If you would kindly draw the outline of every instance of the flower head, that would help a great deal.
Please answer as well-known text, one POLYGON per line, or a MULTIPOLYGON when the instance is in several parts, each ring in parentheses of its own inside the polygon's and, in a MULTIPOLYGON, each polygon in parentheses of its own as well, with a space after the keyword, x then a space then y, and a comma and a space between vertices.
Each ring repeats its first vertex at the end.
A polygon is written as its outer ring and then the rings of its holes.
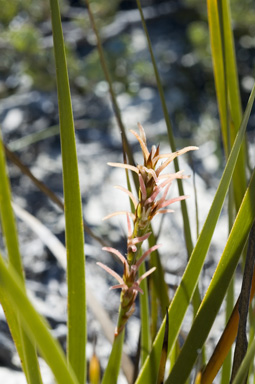
MULTIPOLYGON (((167 195, 171 185, 174 180, 187 178, 188 176, 183 175, 183 171, 179 171, 171 174, 162 173, 169 164, 177 157, 189 151, 196 150, 199 148, 192 146, 186 147, 173 153, 160 154, 159 150, 159 146, 152 146, 150 152, 147 146, 146 137, 142 124, 138 123, 139 130, 139 134, 132 130, 131 131, 138 141, 142 150, 144 159, 144 164, 135 166, 127 164, 113 163, 107 163, 111 166, 123 168, 130 170, 138 175, 139 183, 139 200, 129 191, 122 187, 117 187, 129 196, 133 203, 136 210, 135 215, 131 214, 135 225, 139 221, 139 232, 144 234, 145 233, 152 218, 158 214, 173 212, 173 210, 169 209, 169 205, 187 198, 189 196, 180 196, 168 200, 167 195)), ((115 213, 108 216, 106 218, 112 217, 115 213)), ((122 212, 116 213, 121 214, 122 212)))
POLYGON ((173 212, 169 207, 173 203, 186 199, 187 195, 175 197, 169 200, 167 196, 172 183, 176 179, 183 179, 188 177, 183 175, 183 170, 172 174, 162 172, 175 158, 189 151, 199 149, 193 146, 186 147, 173 153, 164 154, 160 154, 159 146, 152 146, 150 152, 147 146, 145 133, 141 124, 138 124, 139 130, 139 134, 131 130, 132 134, 136 137, 141 147, 144 159, 144 164, 135 166, 127 164, 113 163, 107 163, 111 166, 123 168, 134 172, 138 175, 139 185, 138 198, 135 197, 132 192, 120 186, 116 187, 125 192, 132 201, 135 208, 134 213, 124 211, 118 212, 108 215, 105 219, 109 218, 117 214, 126 214, 128 231, 127 242, 127 254, 125 258, 117 249, 109 247, 103 249, 117 256, 120 261, 123 265, 123 277, 102 263, 97 263, 119 282, 110 289, 121 288, 121 300, 118 324, 116 334, 122 331, 128 318, 130 317, 134 310, 134 303, 138 292, 143 293, 139 283, 154 271, 155 267, 144 273, 141 277, 137 278, 137 273, 139 268, 149 254, 158 249, 159 245, 155 245, 147 250, 142 256, 140 251, 143 242, 148 239, 151 234, 150 225, 152 218, 158 214, 173 212))

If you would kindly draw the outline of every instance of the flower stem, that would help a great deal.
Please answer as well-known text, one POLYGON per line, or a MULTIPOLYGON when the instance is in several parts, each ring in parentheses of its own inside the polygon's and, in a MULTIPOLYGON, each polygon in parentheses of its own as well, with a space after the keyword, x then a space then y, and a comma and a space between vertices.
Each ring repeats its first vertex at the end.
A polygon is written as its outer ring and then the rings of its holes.
MULTIPOLYGON (((149 321, 150 317, 149 314, 149 301, 148 290, 147 281, 146 279, 141 282, 141 287, 144 293, 143 295, 140 295, 140 306, 141 328, 141 365, 143 365, 151 349, 150 325, 149 321)), ((146 270, 144 261, 139 270, 139 276, 141 276, 146 270)))

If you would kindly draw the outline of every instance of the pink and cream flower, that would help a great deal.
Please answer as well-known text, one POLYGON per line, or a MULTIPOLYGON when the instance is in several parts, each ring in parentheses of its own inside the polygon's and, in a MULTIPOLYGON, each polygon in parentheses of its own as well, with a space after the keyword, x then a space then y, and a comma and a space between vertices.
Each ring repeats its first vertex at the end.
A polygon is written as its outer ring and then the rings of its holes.
POLYGON ((189 196, 184 195, 169 199, 167 197, 172 182, 176 179, 183 179, 189 177, 184 175, 182 171, 171 173, 162 173, 169 164, 177 157, 189 151, 196 150, 199 148, 192 146, 186 147, 173 153, 159 154, 159 146, 152 146, 151 151, 148 150, 145 133, 141 124, 138 124, 140 135, 131 130, 132 134, 136 137, 142 149, 144 160, 144 164, 135 166, 133 165, 117 163, 108 163, 110 166, 122 168, 129 170, 137 174, 139 182, 138 198, 135 197, 132 192, 121 186, 116 186, 121 190, 132 200, 135 209, 134 213, 123 211, 113 213, 104 218, 105 219, 121 214, 126 214, 127 218, 128 233, 127 242, 127 254, 125 258, 117 249, 109 247, 103 249, 117 256, 123 265, 123 277, 120 276, 110 268, 102 263, 96 263, 105 270, 119 282, 110 289, 115 289, 119 288, 122 290, 118 324, 116 334, 120 333, 124 327, 127 320, 134 311, 134 303, 138 292, 143 293, 140 287, 141 281, 154 272, 155 267, 150 269, 137 279, 138 269, 145 260, 147 256, 158 249, 159 245, 155 245, 142 254, 140 252, 142 243, 149 238, 151 233, 150 228, 150 224, 153 217, 159 214, 174 212, 168 207, 174 203, 185 199, 189 196), (130 223, 132 218, 133 225, 130 223))

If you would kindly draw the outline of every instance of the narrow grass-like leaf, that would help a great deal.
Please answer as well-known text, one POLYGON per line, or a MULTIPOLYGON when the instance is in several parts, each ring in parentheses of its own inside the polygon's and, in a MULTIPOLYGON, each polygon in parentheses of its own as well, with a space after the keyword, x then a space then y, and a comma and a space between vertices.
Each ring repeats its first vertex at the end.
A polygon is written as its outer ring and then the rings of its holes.
MULTIPOLYGON (((3 144, 0 136, 0 173, 1 177, 0 190, 0 214, 2 223, 3 233, 5 237, 8 256, 8 260, 20 277, 25 286, 21 257, 19 249, 18 238, 15 220, 11 204, 11 192, 6 167, 3 144)), ((7 320, 19 353, 21 361, 28 383, 34 384, 38 383, 38 384, 42 383, 35 347, 27 337, 27 336, 20 326, 19 320, 14 312, 12 307, 3 295, 0 300, 5 311, 7 320)))
POLYGON ((13 267, 23 280, 24 283, 24 277, 22 264, 21 257, 19 249, 17 231, 14 215, 11 204, 11 194, 9 180, 7 174, 4 152, 3 144, 0 138, 0 173, 1 177, 0 190, 0 211, 2 223, 3 231, 5 238, 8 255, 8 260, 13 267))
MULTIPOLYGON (((249 322, 250 326, 249 335, 249 342, 248 349, 249 349, 255 337, 254 326, 254 324, 255 316, 253 303, 252 303, 250 308, 249 315, 249 322)), ((250 366, 249 373, 250 382, 253 383, 254 383, 255 378, 254 365, 254 361, 253 361, 250 366), (253 381, 252 379, 253 377, 253 381)), ((253 278, 253 282, 255 278, 255 276, 254 275, 253 278)))
POLYGON ((225 1, 221 1, 222 15, 223 23, 222 27, 224 36, 224 43, 225 55, 227 74, 227 85, 229 92, 228 94, 229 98, 229 102, 232 120, 233 120, 235 128, 235 132, 237 132, 239 128, 242 118, 242 113, 241 100, 239 86, 237 71, 237 67, 235 51, 233 33, 231 22, 231 13, 229 4, 229 0, 225 1))
POLYGON ((51 335, 46 322, 37 312, 26 296, 22 282, 17 273, 11 265, 8 268, 0 254, 0 294, 3 294, 7 296, 15 310, 19 315, 23 325, 31 339, 36 342, 41 353, 47 363, 51 369, 58 383, 73 384, 79 384, 71 367, 67 368, 67 362, 60 346, 51 335))
MULTIPOLYGON (((228 323, 234 306, 234 286, 235 276, 233 276, 229 285, 226 297, 226 304, 225 315, 226 327, 228 323)), ((226 384, 224 383, 229 382, 231 373, 232 361, 232 351, 231 346, 227 355, 225 359, 222 367, 221 378, 221 384, 226 384)), ((233 187, 233 183, 230 184, 228 199, 228 218, 229 232, 230 232, 233 225, 234 219, 234 204, 233 187)), ((204 364, 205 366, 205 361, 204 364)))
POLYGON ((51 201, 57 204, 60 209, 64 210, 64 205, 60 198, 42 182, 37 178, 34 175, 30 170, 20 159, 15 153, 10 150, 8 146, 3 143, 4 148, 6 156, 8 159, 10 161, 18 167, 22 173, 28 177, 38 189, 42 191, 47 197, 51 199, 51 201))
POLYGON ((168 341, 169 324, 168 317, 167 313, 166 312, 166 317, 165 330, 164 337, 161 354, 159 367, 159 371, 158 375, 157 384, 162 384, 164 381, 166 364, 167 360, 168 341))
MULTIPOLYGON (((229 99, 231 117, 230 128, 230 139, 232 145, 239 129, 242 117, 239 89, 237 76, 235 56, 230 16, 229 1, 223 1, 207 0, 208 10, 208 17, 211 41, 211 45, 213 65, 217 98, 220 116, 222 136, 226 156, 229 152, 228 137, 228 97, 229 99)), ((238 210, 244 193, 246 188, 245 161, 244 143, 240 150, 235 172, 233 177, 235 201, 238 210)))
MULTIPOLYGON (((208 215, 196 245, 193 251, 187 266, 180 284, 171 303, 168 311, 170 327, 169 338, 169 350, 171 350, 176 340, 185 314, 195 289, 211 240, 231 179, 236 162, 237 157, 241 146, 252 107, 255 95, 255 86, 251 94, 238 135, 237 136, 221 179, 216 193, 208 215)), ((162 345, 165 319, 162 323, 151 352, 144 365, 136 382, 137 384, 145 383, 155 383, 158 371, 160 350, 162 345)))
POLYGON ((179 355, 180 351, 180 344, 178 340, 177 340, 174 347, 173 347, 169 357, 170 365, 170 367, 174 366, 175 363, 179 355))
POLYGON ((8 143, 9 149, 12 151, 16 151, 24 149, 32 144, 34 144, 42 140, 44 140, 50 137, 59 135, 59 126, 57 125, 55 126, 51 126, 40 131, 37 131, 27 135, 19 138, 8 143))
POLYGON ((219 16, 218 1, 212 0, 207 0, 208 16, 211 44, 212 57, 214 73, 216 91, 221 124, 221 127, 225 153, 228 154, 228 146, 227 123, 227 111, 226 96, 227 92, 225 78, 223 51, 221 30, 219 16))
MULTIPOLYGON (((233 33, 231 23, 231 16, 229 0, 225 1, 221 1, 222 16, 223 24, 222 26, 224 38, 224 45, 225 53, 224 57, 226 65, 228 95, 231 119, 230 130, 230 134, 231 146, 232 146, 235 138, 240 126, 242 118, 242 112, 240 92, 237 72, 235 50, 233 33)), ((235 171, 233 177, 234 194, 237 208, 238 209, 241 203, 247 185, 245 169, 246 169, 246 156, 248 156, 248 151, 245 151, 245 140, 239 154, 235 171)))
MULTIPOLYGON (((203 345, 216 317, 240 257, 255 216, 255 202, 254 198, 255 184, 255 171, 254 171, 248 188, 246 192, 236 219, 231 231, 228 241, 209 287, 204 298, 178 359, 166 382, 167 384, 179 382, 184 382, 191 372, 193 365, 197 357, 197 352, 203 345), (182 362, 185 361, 185 366, 182 362)), ((208 383, 212 382, 206 377, 202 383, 208 383)))
POLYGON ((12 338, 14 342, 21 361, 22 368, 27 378, 27 381, 29 381, 26 370, 26 366, 24 364, 24 354, 22 346, 21 341, 20 329, 17 317, 17 315, 14 310, 12 305, 8 299, 3 291, 4 290, 0 290, 0 302, 5 314, 6 320, 8 324, 12 338))
POLYGON ((50 0, 55 58, 56 64, 60 127, 61 148, 62 154, 64 199, 66 228, 67 270, 68 296, 68 323, 67 352, 68 362, 72 367, 80 383, 84 383, 86 379, 86 308, 85 285, 85 263, 81 200, 79 184, 78 169, 75 141, 74 127, 69 84, 60 14, 58 0, 50 0))
POLYGON ((150 279, 149 283, 150 297, 151 313, 151 317, 150 322, 151 320, 150 331, 151 335, 151 339, 153 342, 155 338, 157 333, 158 327, 158 316, 159 308, 157 296, 155 290, 154 283, 152 279, 150 279))

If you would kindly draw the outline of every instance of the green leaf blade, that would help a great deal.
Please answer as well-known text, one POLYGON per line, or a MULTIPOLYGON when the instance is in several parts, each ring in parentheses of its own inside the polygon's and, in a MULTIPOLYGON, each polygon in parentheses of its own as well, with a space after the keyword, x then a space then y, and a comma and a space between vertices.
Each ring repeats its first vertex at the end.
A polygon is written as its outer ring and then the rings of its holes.
POLYGON ((20 278, 12 266, 7 267, 1 255, 0 256, 0 294, 6 296, 12 304, 15 312, 19 314, 22 324, 26 330, 32 341, 36 342, 42 355, 52 371, 58 383, 75 384, 79 384, 72 369, 67 367, 67 363, 63 352, 60 346, 51 335, 45 320, 38 314, 26 295, 20 278))
POLYGON ((227 105, 227 91, 226 87, 225 74, 223 52, 223 45, 220 26, 218 2, 214 0, 207 0, 208 16, 210 34, 212 57, 216 92, 220 117, 221 124, 221 128, 223 140, 225 153, 228 154, 228 128, 227 105))
MULTIPOLYGON (((240 126, 242 118, 242 114, 241 99, 238 79, 236 58, 233 33, 231 23, 231 14, 229 0, 221 2, 223 26, 222 27, 224 38, 224 50, 225 52, 224 57, 226 64, 226 79, 230 113, 231 118, 230 127, 230 133, 231 147, 233 143, 240 126)), ((246 170, 246 157, 249 153, 245 151, 245 144, 243 144, 240 151, 235 171, 233 177, 234 192, 236 205, 238 210, 247 186, 245 168, 246 170)))
MULTIPOLYGON (((4 152, 3 143, 0 135, 0 174, 1 178, 0 187, 0 213, 4 236, 5 236, 9 264, 16 270, 24 286, 25 285, 22 261, 19 249, 18 237, 15 219, 11 203, 11 193, 4 152)), ((2 293, 0 298, 2 306, 5 312, 6 316, 15 344, 17 348, 25 375, 29 384, 41 384, 42 382, 37 356, 35 348, 31 343, 21 326, 19 321, 12 307, 2 293)))
POLYGON ((68 327, 67 348, 68 360, 75 372, 80 383, 84 383, 86 379, 86 308, 85 281, 85 264, 83 227, 81 201, 75 140, 74 126, 70 93, 62 29, 58 1, 51 0, 52 23, 54 47, 56 66, 60 125, 60 131, 63 171, 63 181, 66 227, 67 269, 68 293, 68 327))
MULTIPOLYGON (((229 1, 224 1, 218 2, 214 0, 207 0, 208 12, 208 18, 210 34, 212 57, 215 83, 221 126, 225 154, 228 156, 229 150, 232 146, 239 129, 242 117, 239 87, 238 82, 234 47, 230 16, 229 1), (229 119, 228 102, 229 101, 231 119, 229 119)), ((233 178, 234 191, 236 208, 239 209, 246 187, 246 180, 245 169, 246 161, 244 143, 239 154, 233 178)))

